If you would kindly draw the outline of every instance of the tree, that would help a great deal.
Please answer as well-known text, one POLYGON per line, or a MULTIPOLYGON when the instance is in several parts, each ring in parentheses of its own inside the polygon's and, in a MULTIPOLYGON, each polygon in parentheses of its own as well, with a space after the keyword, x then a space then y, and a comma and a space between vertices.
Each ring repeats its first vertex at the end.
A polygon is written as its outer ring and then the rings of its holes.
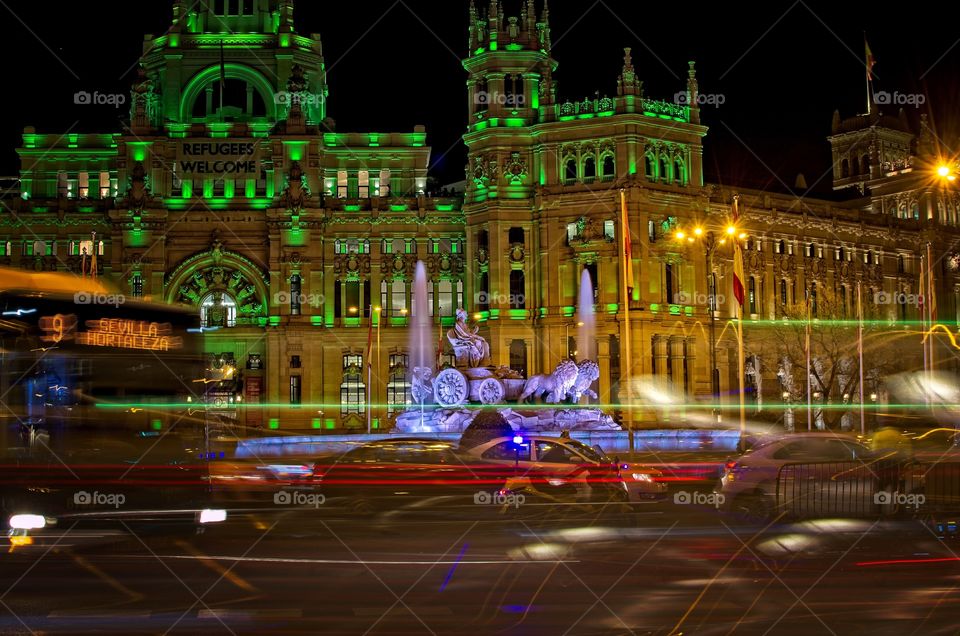
MULTIPOLYGON (((809 330, 810 387, 814 427, 829 429, 855 429, 859 411, 860 365, 858 351, 858 317, 856 292, 847 295, 826 293, 821 285, 816 296, 805 302, 780 307, 780 318, 755 337, 745 336, 747 347, 760 354, 768 366, 773 366, 780 381, 778 395, 786 394, 786 400, 803 408, 807 401, 807 342, 809 330)), ((865 395, 882 382, 883 377, 910 360, 908 341, 919 343, 920 334, 874 318, 877 312, 873 300, 863 295, 863 334, 865 395)))

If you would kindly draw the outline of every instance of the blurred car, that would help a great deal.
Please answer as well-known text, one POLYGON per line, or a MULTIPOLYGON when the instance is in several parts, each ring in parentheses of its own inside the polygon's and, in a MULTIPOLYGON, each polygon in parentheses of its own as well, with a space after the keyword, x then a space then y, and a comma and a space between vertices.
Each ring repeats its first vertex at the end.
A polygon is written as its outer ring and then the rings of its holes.
POLYGON ((471 505, 486 498, 484 494, 499 492, 512 472, 500 465, 460 454, 454 444, 433 439, 397 438, 370 442, 330 460, 320 460, 312 467, 313 482, 324 499, 324 504, 344 508, 360 513, 372 513, 380 510, 402 508, 471 505))
POLYGON ((541 435, 519 435, 512 437, 500 437, 464 451, 478 459, 515 467, 522 471, 538 474, 558 485, 560 480, 572 483, 580 499, 590 499, 597 485, 604 482, 626 493, 628 502, 635 503, 660 500, 666 497, 667 485, 658 481, 662 473, 656 469, 630 464, 620 464, 608 456, 598 447, 591 447, 576 440, 561 437, 541 435))
POLYGON ((723 495, 723 508, 749 518, 762 519, 769 517, 775 508, 777 483, 781 468, 790 463, 871 461, 873 453, 869 448, 852 437, 845 437, 831 432, 804 432, 784 435, 758 443, 739 456, 728 460, 717 491, 723 495))
POLYGON ((949 428, 934 428, 918 434, 912 437, 911 442, 913 452, 916 457, 921 460, 930 458, 936 460, 945 455, 960 455, 960 430, 951 427, 949 428))

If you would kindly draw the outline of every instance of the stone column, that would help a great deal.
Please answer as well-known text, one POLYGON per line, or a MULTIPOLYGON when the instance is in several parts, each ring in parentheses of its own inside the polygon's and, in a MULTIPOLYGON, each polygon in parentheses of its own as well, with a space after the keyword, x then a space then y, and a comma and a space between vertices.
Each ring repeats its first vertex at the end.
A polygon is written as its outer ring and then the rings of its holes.
POLYGON ((601 404, 610 404, 611 400, 611 371, 610 338, 605 334, 598 336, 597 349, 597 360, 600 371, 599 385, 597 390, 601 404))

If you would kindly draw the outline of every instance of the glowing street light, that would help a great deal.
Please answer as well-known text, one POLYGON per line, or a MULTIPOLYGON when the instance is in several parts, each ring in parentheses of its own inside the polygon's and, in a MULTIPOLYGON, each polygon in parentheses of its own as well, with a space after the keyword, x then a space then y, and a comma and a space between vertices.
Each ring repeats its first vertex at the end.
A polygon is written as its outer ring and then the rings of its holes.
POLYGON ((947 177, 951 174, 951 170, 948 165, 943 165, 938 166, 937 171, 938 176, 943 177, 947 177))

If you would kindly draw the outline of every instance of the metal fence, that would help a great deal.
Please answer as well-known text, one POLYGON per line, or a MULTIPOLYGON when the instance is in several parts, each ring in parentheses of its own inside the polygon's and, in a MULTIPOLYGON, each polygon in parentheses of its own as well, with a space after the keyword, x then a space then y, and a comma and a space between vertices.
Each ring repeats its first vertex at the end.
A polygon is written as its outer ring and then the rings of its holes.
POLYGON ((817 462, 789 463, 779 469, 776 487, 776 500, 777 512, 783 512, 792 517, 826 517, 830 516, 867 518, 899 515, 928 516, 949 513, 960 513, 960 462, 943 462, 925 463, 912 460, 885 459, 869 461, 817 462))

